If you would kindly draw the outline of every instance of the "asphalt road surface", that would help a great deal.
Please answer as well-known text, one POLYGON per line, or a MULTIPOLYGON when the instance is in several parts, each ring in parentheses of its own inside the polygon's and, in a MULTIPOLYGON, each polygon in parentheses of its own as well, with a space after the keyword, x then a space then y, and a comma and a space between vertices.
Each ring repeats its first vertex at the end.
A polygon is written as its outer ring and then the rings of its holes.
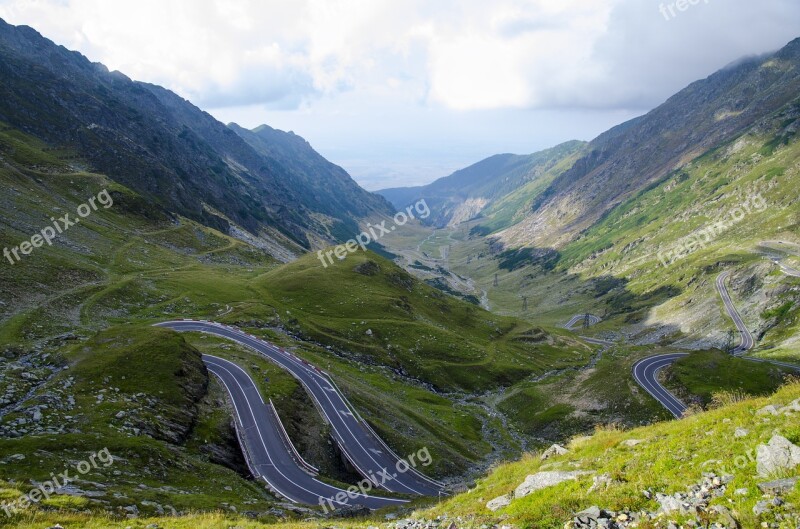
POLYGON ((778 265, 782 272, 787 275, 800 278, 800 271, 798 270, 783 264, 779 259, 773 259, 773 262, 778 265))
MULTIPOLYGON (((578 315, 574 315, 564 326, 565 329, 570 330, 577 324, 584 321, 586 317, 586 314, 580 314, 578 315)), ((594 325, 600 322, 601 318, 594 315, 589 314, 588 317, 589 321, 589 325, 594 325)))
MULTIPOLYGON (((633 366, 633 375, 638 384, 661 403, 666 408, 677 417, 681 417, 687 407, 657 381, 657 376, 659 371, 682 357, 686 357, 688 353, 674 353, 654 356, 641 360, 633 366)), ((716 287, 722 299, 727 312, 736 326, 741 336, 740 343, 733 352, 734 355, 748 361, 766 363, 800 371, 800 366, 788 363, 766 359, 742 356, 754 347, 754 340, 733 303, 726 288, 725 283, 730 274, 727 270, 716 278, 716 287)))
POLYGON ((633 376, 637 383, 664 406, 669 411, 677 418, 681 417, 687 408, 685 404, 676 397, 660 384, 657 378, 660 371, 677 360, 688 355, 688 353, 672 353, 652 356, 638 361, 633 367, 633 376))
MULTIPOLYGON (((436 496, 443 492, 442 484, 426 476, 413 467, 407 469, 400 457, 392 451, 358 415, 330 378, 318 368, 274 345, 229 326, 205 321, 178 320, 156 324, 178 331, 197 331, 216 335, 239 343, 256 351, 291 373, 302 384, 314 401, 326 422, 331 425, 332 435, 347 458, 361 475, 370 480, 378 487, 396 493, 436 496)), ((262 458, 257 461, 262 464, 270 462, 262 458)))
POLYGON ((800 245, 784 241, 764 241, 759 244, 760 250, 785 274, 794 277, 800 277, 800 271, 783 263, 784 258, 790 255, 797 256, 800 252, 800 245))
POLYGON ((203 354, 203 360, 209 371, 219 378, 228 391, 234 406, 236 418, 236 427, 252 473, 267 484, 270 489, 293 502, 315 505, 323 504, 338 508, 348 505, 363 505, 372 509, 403 504, 406 500, 380 497, 359 493, 348 496, 346 491, 319 481, 300 467, 282 437, 281 428, 276 417, 264 402, 251 377, 237 365, 224 359, 203 354), (326 500, 330 497, 330 505, 326 500))
POLYGON ((734 305, 726 288, 725 283, 731 272, 725 271, 720 274, 716 280, 716 286, 725 306, 726 310, 740 334, 740 343, 733 351, 734 356, 741 356, 754 347, 754 340, 752 335, 734 305))

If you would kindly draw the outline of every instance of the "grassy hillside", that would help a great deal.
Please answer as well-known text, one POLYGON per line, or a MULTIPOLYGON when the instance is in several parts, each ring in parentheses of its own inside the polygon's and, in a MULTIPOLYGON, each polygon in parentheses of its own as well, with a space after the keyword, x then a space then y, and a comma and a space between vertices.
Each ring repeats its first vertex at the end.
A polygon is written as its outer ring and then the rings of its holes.
POLYGON ((203 335, 180 335, 149 327, 151 323, 177 317, 213 319, 233 324, 291 350, 329 371, 366 419, 400 454, 427 445, 435 463, 428 469, 440 477, 479 472, 485 462, 518 453, 521 441, 503 425, 503 417, 474 396, 555 368, 569 368, 586 364, 593 349, 560 331, 547 332, 513 318, 498 317, 425 285, 374 253, 359 253, 324 269, 314 254, 283 266, 258 248, 186 219, 167 216, 134 193, 99 174, 84 172, 73 153, 55 150, 7 126, 0 133, 0 185, 9 191, 0 197, 2 246, 13 249, 51 223, 50 217, 72 215, 82 203, 106 189, 114 204, 103 207, 13 264, 5 260, 0 267, 0 353, 8 360, 0 364, 0 454, 25 456, 5 462, 2 479, 20 486, 79 458, 81 453, 108 447, 121 461, 88 477, 75 498, 60 498, 65 506, 119 511, 134 504, 141 514, 158 512, 158 506, 140 503, 149 499, 168 510, 247 509, 267 517, 292 516, 267 514, 276 501, 263 488, 247 480, 222 388, 199 365, 199 351, 234 358, 253 374, 264 394, 275 402, 291 436, 306 459, 324 470, 326 478, 352 483, 356 477, 345 468, 311 402, 295 380, 251 352, 203 335), (199 484, 196 475, 209 478, 199 484))
POLYGON ((733 301, 756 338, 755 355, 798 362, 799 279, 783 272, 776 262, 790 267, 800 256, 796 189, 800 183, 800 145, 794 135, 799 107, 793 103, 744 134, 670 173, 669 177, 622 203, 574 242, 559 249, 508 250, 488 233, 487 217, 454 228, 388 236, 384 243, 401 257, 408 270, 420 277, 443 277, 467 294, 482 298, 493 313, 514 316, 545 327, 562 325, 574 315, 588 312, 603 317, 603 322, 575 333, 613 341, 616 345, 605 354, 594 369, 559 372, 545 380, 525 380, 490 399, 521 431, 532 436, 577 432, 594 423, 618 421, 635 425, 659 415, 660 410, 641 394, 628 375, 633 360, 658 352, 698 351, 698 355, 678 364, 675 373, 682 374, 673 387, 687 400, 707 404, 712 391, 743 389, 757 395, 775 390, 781 372, 756 363, 720 358, 712 349, 723 347, 734 328, 714 284, 721 271, 732 272, 728 285, 733 301), (674 250, 695 239, 692 234, 701 234, 690 249, 671 257, 674 250), (707 238, 703 230, 721 221, 727 224, 707 238))
MULTIPOLYGON (((715 513, 715 505, 720 506, 743 527, 759 527, 762 523, 781 529, 793 529, 797 522, 795 506, 800 500, 800 483, 780 495, 784 503, 768 508, 764 514, 755 514, 753 508, 765 498, 757 486, 771 478, 757 476, 754 451, 778 433, 794 443, 800 443, 796 411, 774 415, 757 412, 769 404, 781 407, 800 401, 800 385, 794 380, 770 397, 740 400, 724 395, 719 395, 720 408, 678 421, 670 421, 631 430, 600 428, 591 437, 577 437, 568 444, 569 453, 542 461, 537 453, 528 454, 520 460, 499 465, 468 491, 409 514, 409 518, 434 528, 444 528, 454 522, 459 527, 473 528, 497 525, 538 529, 559 529, 578 512, 593 506, 615 511, 652 512, 658 509, 655 493, 671 494, 685 491, 711 473, 727 481, 720 495, 709 498, 708 523, 723 518, 715 513), (522 498, 512 500, 509 506, 493 512, 485 508, 488 501, 511 492, 529 475, 544 471, 573 471, 578 469, 588 473, 582 477, 534 492, 522 498)), ((115 520, 70 514, 47 514, 22 516, 16 526, 25 529, 40 527, 42 523, 59 521, 66 527, 105 528, 142 527, 154 523, 176 528, 249 528, 302 529, 320 527, 317 521, 263 525, 230 515, 201 515, 172 519, 115 520)), ((379 514, 372 518, 336 521, 335 525, 344 529, 393 528, 396 522, 386 522, 379 514)), ((665 528, 669 522, 682 523, 697 517, 673 512, 649 522, 643 522, 640 527, 665 528)))
POLYGON ((779 241, 790 250, 800 237, 800 208, 795 190, 800 182, 800 145, 792 131, 800 112, 800 104, 795 103, 744 135, 714 150, 675 171, 663 181, 622 204, 575 242, 562 250, 559 268, 586 278, 608 273, 624 281, 627 290, 636 295, 666 286, 680 293, 650 314, 649 323, 672 327, 688 334, 715 333, 713 344, 722 345, 724 331, 732 326, 721 310, 708 310, 719 305, 705 301, 715 299, 714 278, 724 270, 733 270, 732 294, 749 327, 758 331, 763 350, 770 348, 769 355, 786 359, 797 358, 792 336, 796 334, 798 299, 796 292, 797 279, 781 272, 778 266, 766 259, 770 253, 763 248, 764 241, 779 241))
MULTIPOLYGON (((621 202, 630 200, 658 185, 675 170, 709 151, 734 140, 796 102, 800 81, 800 39, 796 39, 774 54, 744 59, 691 84, 648 113, 611 129, 590 142, 581 159, 561 175, 538 197, 526 218, 501 234, 502 240, 512 246, 532 245, 560 248, 573 241, 614 211, 621 202)), ((784 117, 790 122, 781 125, 791 137, 795 132, 797 115, 784 117)), ((773 146, 784 143, 781 137, 773 146)))
MULTIPOLYGON (((72 495, 57 495, 43 502, 45 508, 74 508, 101 509, 121 515, 132 512, 156 514, 160 510, 185 512, 212 506, 267 511, 276 501, 263 488, 236 473, 236 460, 213 461, 205 450, 221 449, 232 440, 228 417, 201 417, 203 400, 209 392, 209 379, 198 352, 180 336, 163 330, 128 326, 108 329, 81 343, 47 354, 50 370, 36 372, 27 396, 0 416, 3 480, 21 487, 48 480, 51 473, 69 472, 76 477, 78 464, 101 450, 107 450, 114 459, 70 483, 72 495), (195 437, 205 428, 219 433, 220 439, 195 437)), ((20 356, 11 358, 5 357, 12 363, 3 370, 3 381, 13 387, 21 374, 30 372, 26 365, 37 360, 20 356)), ((223 403, 221 390, 215 387, 208 398, 223 403)), ((14 500, 16 496, 4 491, 3 500, 14 500)))
POLYGON ((791 370, 765 363, 758 363, 734 357, 720 351, 703 351, 683 358, 668 368, 667 379, 667 386, 687 402, 707 406, 712 402, 713 395, 721 391, 730 391, 753 395, 765 395, 773 393, 781 384, 785 377, 792 374, 791 370))
POLYGON ((360 188, 345 171, 324 160, 299 137, 274 131, 258 146, 173 92, 153 84, 137 82, 54 43, 27 26, 13 26, 0 19, 0 120, 47 142, 50 147, 67 148, 80 155, 80 164, 102 173, 163 209, 225 232, 230 228, 248 230, 252 237, 281 251, 283 257, 348 238, 365 218, 390 215, 392 209, 383 199, 360 188))
POLYGON ((584 364, 591 350, 564 333, 550 334, 542 332, 535 340, 528 337, 531 327, 513 318, 498 317, 471 304, 460 301, 420 282, 391 262, 374 254, 359 252, 324 268, 313 253, 268 273, 254 282, 265 296, 289 310, 282 318, 313 340, 335 345, 360 356, 361 363, 384 365, 403 372, 440 390, 476 392, 514 383, 529 375, 552 369, 584 364))
POLYGON ((386 239, 391 250, 432 269, 441 267, 471 281, 472 293, 484 296, 492 312, 524 318, 535 316, 537 324, 558 325, 574 314, 589 312, 602 316, 605 322, 587 332, 619 337, 619 330, 636 343, 673 343, 693 349, 722 347, 733 325, 723 308, 715 288, 716 277, 725 270, 733 273, 728 285, 734 302, 758 340, 756 354, 786 360, 798 359, 798 279, 781 270, 779 264, 790 267, 800 262, 800 205, 795 190, 800 184, 800 144, 795 135, 800 108, 795 101, 747 132, 674 169, 663 179, 619 204, 597 223, 580 234, 575 241, 560 248, 537 248, 518 250, 504 246, 491 235, 484 219, 455 228, 419 235, 416 240, 386 239), (523 312, 523 298, 528 298, 528 310, 523 312))
POLYGON ((560 174, 569 168, 583 151, 586 143, 578 141, 569 141, 548 149, 527 155, 501 154, 492 156, 424 186, 404 188, 386 189, 378 192, 400 209, 421 199, 426 201, 434 214, 424 222, 439 227, 456 224, 486 215, 502 209, 503 213, 491 222, 496 227, 506 227, 513 216, 517 214, 524 216, 525 212, 520 210, 528 198, 516 192, 520 189, 533 190, 543 190, 560 174))
POLYGON ((482 213, 481 218, 477 219, 479 224, 473 228, 477 231, 486 231, 490 233, 507 228, 524 219, 537 199, 553 182, 559 176, 572 167, 583 154, 586 145, 582 145, 578 148, 563 152, 561 156, 538 177, 519 186, 506 194, 496 198, 482 213))
MULTIPOLYGON (((420 516, 428 517, 444 513, 469 519, 471 524, 503 523, 536 528, 560 528, 574 513, 594 505, 613 510, 655 510, 658 504, 642 495, 643 490, 671 493, 685 490, 687 486, 701 481, 703 472, 734 475, 725 495, 714 502, 729 508, 744 527, 757 527, 762 520, 774 521, 774 514, 760 519, 753 514, 752 506, 763 498, 755 485, 767 479, 756 477, 755 462, 746 457, 740 465, 734 464, 778 432, 797 444, 800 440, 796 414, 756 415, 755 411, 769 404, 786 405, 800 397, 800 384, 793 382, 771 397, 740 402, 679 421, 672 421, 628 431, 603 428, 590 438, 576 438, 569 446, 570 454, 543 461, 533 455, 518 462, 500 466, 468 493, 457 496, 431 510, 421 512, 420 516), (487 501, 513 490, 528 474, 555 469, 581 469, 611 478, 609 486, 589 491, 593 481, 591 476, 557 486, 512 502, 509 507, 492 514, 484 507, 487 501), (733 432, 738 428, 748 429, 746 436, 734 437, 733 432), (625 444, 627 440, 642 441, 632 447, 625 444), (735 494, 737 489, 747 489, 745 494, 735 494)), ((800 486, 795 486, 784 501, 796 503, 800 498, 800 486)), ((651 527, 666 526, 664 521, 651 527)))

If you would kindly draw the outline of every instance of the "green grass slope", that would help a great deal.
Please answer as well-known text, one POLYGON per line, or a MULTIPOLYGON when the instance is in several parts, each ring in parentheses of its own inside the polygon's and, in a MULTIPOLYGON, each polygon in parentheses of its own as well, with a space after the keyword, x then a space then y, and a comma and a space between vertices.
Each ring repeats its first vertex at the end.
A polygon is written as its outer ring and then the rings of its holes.
MULTIPOLYGON (((0 415, 0 450, 4 479, 20 488, 48 480, 51 473, 66 471, 78 479, 70 483, 72 495, 58 494, 43 502, 43 508, 101 509, 123 517, 133 505, 137 512, 155 514, 160 510, 183 512, 232 505, 241 509, 268 510, 276 501, 257 484, 246 480, 230 468, 213 462, 190 442, 198 422, 208 420, 200 417, 200 400, 208 392, 209 379, 198 352, 179 335, 160 329, 127 326, 110 329, 52 355, 49 360, 55 365, 50 374, 36 381, 36 386, 22 402, 23 407, 0 415), (105 464, 80 477, 76 471, 79 462, 104 449, 113 456, 113 463, 105 464)), ((219 417, 226 426, 231 419, 219 417)), ((4 499, 14 499, 6 492, 4 499)))
POLYGON ((782 273, 776 265, 765 258, 771 254, 763 248, 763 241, 778 241, 789 248, 800 239, 800 207, 796 190, 799 184, 800 144, 794 134, 800 115, 800 104, 796 101, 742 136, 713 150, 671 173, 669 177, 622 204, 582 235, 580 239, 562 249, 558 270, 568 270, 584 278, 611 275, 624 281, 627 290, 635 296, 667 287, 680 294, 659 306, 650 316, 651 323, 669 326, 687 334, 712 334, 716 328, 715 345, 721 345, 723 332, 733 326, 721 310, 708 310, 722 305, 705 301, 718 300, 713 281, 722 270, 733 270, 732 295, 749 327, 759 333, 761 350, 772 356, 787 359, 798 359, 796 346, 798 299, 796 292, 797 278, 782 273))
POLYGON ((682 396, 684 401, 706 406, 712 402, 713 395, 721 391, 730 391, 762 396, 773 393, 782 383, 786 376, 791 375, 793 371, 766 363, 757 363, 732 356, 721 351, 703 351, 684 357, 668 368, 667 385, 675 393, 682 396))
MULTIPOLYGON (((753 514, 753 505, 762 498, 756 484, 767 479, 756 477, 754 458, 747 457, 759 444, 766 443, 777 431, 797 444, 800 440, 796 413, 765 417, 754 412, 768 404, 785 405, 800 398, 800 385, 794 381, 770 397, 743 401, 682 420, 666 422, 633 430, 602 429, 590 438, 577 438, 569 445, 570 454, 542 461, 534 454, 520 461, 498 467, 473 489, 419 515, 422 516, 447 515, 466 517, 471 525, 502 523, 535 528, 561 528, 573 514, 594 505, 613 510, 657 510, 658 504, 642 495, 644 490, 674 493, 700 481, 704 472, 734 475, 725 495, 714 502, 730 508, 744 527, 757 527, 762 520, 753 514), (486 502, 511 491, 529 475, 542 470, 580 469, 611 477, 610 485, 589 490, 593 481, 591 476, 544 490, 514 501, 506 508, 491 514, 485 507, 486 502), (732 435, 737 428, 748 429, 748 435, 738 437, 732 435), (631 447, 624 444, 626 440, 642 441, 631 447), (745 494, 735 494, 736 489, 748 489, 745 494)), ((795 504, 800 498, 800 486, 796 486, 784 499, 795 504)), ((650 527, 666 527, 666 521, 650 527)))
MULTIPOLYGON (((616 511, 656 511, 659 505, 654 498, 649 499, 642 491, 676 493, 701 481, 707 472, 730 477, 724 493, 710 501, 711 505, 724 506, 742 527, 759 527, 763 524, 781 529, 793 529, 797 521, 795 505, 800 501, 800 483, 782 495, 784 504, 770 509, 764 514, 754 514, 753 507, 764 498, 757 485, 771 478, 757 476, 754 451, 777 433, 794 443, 800 443, 797 411, 770 415, 756 412, 767 405, 786 406, 800 399, 800 385, 796 380, 786 384, 772 396, 748 400, 718 399, 727 403, 716 409, 676 421, 670 421, 630 430, 600 428, 592 436, 575 438, 568 445, 569 453, 542 460, 537 453, 531 453, 519 460, 499 465, 467 491, 408 515, 412 520, 426 520, 430 527, 443 528, 451 524, 468 529, 503 525, 539 529, 559 529, 578 512, 593 505, 616 511), (509 506, 493 512, 485 508, 488 501, 513 491, 527 476, 539 471, 586 470, 586 475, 577 480, 542 489, 522 498, 512 500, 509 506), (604 476, 604 486, 592 487, 594 476, 604 476), (747 430, 745 435, 734 436, 736 429, 747 430)), ((105 528, 142 527, 154 523, 176 528, 241 528, 272 527, 276 529, 312 529, 326 524, 314 521, 262 525, 230 515, 204 515, 165 519, 117 520, 64 513, 21 517, 16 527, 33 529, 45 522, 58 521, 66 527, 105 528)), ((352 520, 337 520, 334 526, 346 529, 362 529, 367 527, 392 528, 395 524, 377 516, 352 520)), ((665 528, 671 520, 679 524, 689 519, 687 515, 673 514, 639 525, 650 529, 665 528)))
POLYGON ((257 280, 256 284, 267 297, 289 310, 282 318, 313 340, 332 344, 360 355, 363 362, 384 365, 404 372, 441 390, 475 392, 512 384, 533 373, 585 363, 590 349, 565 335, 549 335, 541 331, 536 338, 530 338, 531 326, 512 318, 498 317, 471 304, 458 300, 420 282, 388 260, 371 253, 358 252, 325 268, 313 254, 270 272, 257 280))

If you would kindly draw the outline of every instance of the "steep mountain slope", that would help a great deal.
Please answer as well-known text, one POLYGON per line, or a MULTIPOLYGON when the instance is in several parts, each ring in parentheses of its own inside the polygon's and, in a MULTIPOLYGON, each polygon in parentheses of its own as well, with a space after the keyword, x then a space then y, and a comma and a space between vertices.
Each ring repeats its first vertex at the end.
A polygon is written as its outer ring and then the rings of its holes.
POLYGON ((533 204, 533 210, 527 218, 502 234, 502 241, 514 246, 531 245, 542 247, 560 247, 570 241, 622 201, 664 179, 674 169, 696 158, 708 150, 741 134, 754 123, 770 115, 795 98, 800 90, 800 38, 773 55, 743 60, 689 86, 649 113, 612 129, 590 142, 584 156, 558 178, 533 204))
MULTIPOLYGON (((739 339, 714 284, 722 272, 730 273, 728 287, 735 305, 755 338, 754 355, 798 364, 800 312, 800 200, 796 191, 800 185, 800 104, 795 77, 788 74, 771 87, 786 102, 765 115, 737 125, 739 132, 706 146, 692 159, 670 169, 662 178, 619 198, 620 202, 560 247, 503 247, 504 233, 496 233, 498 219, 513 219, 516 213, 548 200, 542 189, 518 189, 485 209, 482 216, 460 226, 411 235, 403 234, 385 239, 389 250, 405 257, 408 269, 422 268, 431 274, 456 275, 475 292, 484 293, 486 304, 494 312, 552 324, 565 323, 574 314, 592 313, 604 318, 601 324, 578 332, 616 342, 594 368, 548 380, 516 385, 505 392, 499 407, 521 430, 541 434, 553 424, 564 430, 573 423, 615 408, 628 415, 644 406, 641 402, 616 400, 637 388, 628 388, 631 360, 659 353, 702 351, 687 361, 695 378, 685 376, 686 368, 679 365, 674 377, 690 389, 680 394, 689 402, 708 399, 708 387, 717 383, 734 389, 742 378, 765 390, 773 386, 779 373, 769 369, 755 369, 752 362, 735 362, 737 376, 719 378, 719 373, 734 367, 713 360, 727 341, 739 339)), ((655 139, 620 163, 645 167, 653 156, 660 156, 661 139, 655 139)), ((586 204, 605 191, 588 180, 584 189, 574 190, 586 204)), ((766 93, 753 92, 739 102, 745 108, 760 104, 766 93)), ((535 233, 552 233, 555 223, 539 218, 535 233)), ((697 92, 694 100, 725 99, 725 95, 697 92)), ((607 136, 623 137, 635 122, 609 132, 607 136)), ((552 184, 557 189, 567 174, 576 174, 574 167, 552 184)), ((564 205, 563 215, 573 213, 564 205)), ((690 116, 687 128, 695 126, 690 116)))
MULTIPOLYGON (((303 197, 305 206, 313 210, 335 218, 344 212, 357 219, 391 211, 391 206, 379 195, 368 192, 359 187, 345 170, 329 161, 315 151, 307 141, 291 132, 285 132, 263 125, 249 131, 235 124, 229 124, 230 128, 266 159, 273 160, 285 170, 284 179, 291 184, 293 190, 303 197)), ((342 239, 349 239, 357 232, 351 231, 339 233, 332 230, 332 234, 342 239)))
POLYGON ((265 156, 223 124, 168 90, 149 84, 132 81, 119 72, 109 72, 102 65, 90 63, 84 56, 54 44, 26 26, 14 27, 0 20, 0 120, 45 141, 51 148, 67 148, 76 155, 75 167, 87 165, 134 190, 163 208, 232 234, 231 223, 297 252, 323 241, 337 241, 340 233, 355 233, 358 221, 365 216, 389 213, 388 205, 359 188, 343 173, 336 177, 348 191, 334 207, 321 200, 306 201, 304 193, 327 186, 326 181, 316 181, 317 174, 304 174, 308 166, 285 167, 286 156, 265 156))
POLYGON ((551 324, 587 310, 604 317, 606 331, 620 331, 635 344, 677 344, 694 349, 723 346, 732 322, 718 307, 719 297, 714 287, 715 276, 727 269, 732 273, 731 289, 748 326, 757 336, 756 354, 796 361, 799 298, 795 285, 800 262, 797 200, 800 114, 800 39, 769 57, 745 60, 692 85, 649 114, 608 131, 550 171, 551 182, 537 179, 492 202, 479 217, 460 227, 421 235, 419 239, 387 239, 388 248, 398 254, 421 255, 421 263, 431 269, 442 266, 469 280, 473 292, 486 292, 485 301, 496 313, 522 316, 527 313, 551 324), (521 298, 530 301, 527 312, 521 298))
MULTIPOLYGON (((797 361, 797 333, 800 322, 800 296, 797 289, 800 258, 800 204, 796 191, 800 183, 800 98, 761 121, 755 122, 741 135, 716 146, 693 161, 677 168, 660 182, 629 197, 563 247, 556 249, 525 248, 504 251, 495 234, 483 238, 466 235, 483 232, 488 219, 478 219, 451 233, 450 241, 442 234, 423 247, 430 253, 435 244, 452 244, 447 257, 448 267, 462 277, 471 278, 478 290, 484 290, 494 313, 522 316, 520 296, 531 299, 528 314, 552 324, 587 311, 604 317, 605 330, 619 333, 617 337, 641 344, 680 345, 694 349, 723 346, 733 325, 721 306, 714 280, 722 271, 731 271, 730 290, 748 328, 756 337, 756 354, 797 361)), ((390 244, 391 251, 402 252, 390 244)))
POLYGON ((528 155, 501 154, 493 156, 427 185, 418 187, 386 189, 378 192, 389 200, 397 208, 402 208, 420 199, 425 199, 433 212, 427 222, 440 227, 465 221, 475 217, 498 199, 534 182, 548 184, 549 180, 545 177, 550 170, 559 165, 561 161, 578 153, 585 146, 583 142, 571 141, 543 151, 528 155))
POLYGON ((796 190, 800 184, 800 142, 796 136, 800 126, 800 102, 798 98, 767 119, 754 124, 745 134, 719 146, 675 171, 661 183, 626 200, 560 252, 559 270, 568 270, 585 278, 610 274, 624 281, 631 293, 640 295, 668 285, 675 293, 674 297, 643 316, 649 324, 686 333, 688 344, 722 346, 731 323, 722 313, 714 309, 719 302, 714 287, 714 277, 724 270, 734 270, 731 286, 735 300, 749 328, 756 333, 756 352, 790 360, 798 358, 796 340, 800 299, 797 287, 799 279, 781 267, 794 265, 797 253, 794 244, 800 241, 800 202, 796 190))

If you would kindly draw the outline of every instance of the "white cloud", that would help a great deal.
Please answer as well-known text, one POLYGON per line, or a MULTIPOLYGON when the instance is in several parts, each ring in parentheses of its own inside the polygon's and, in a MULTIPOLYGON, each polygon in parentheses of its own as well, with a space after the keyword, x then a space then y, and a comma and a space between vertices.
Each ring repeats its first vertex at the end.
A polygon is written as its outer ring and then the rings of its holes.
POLYGON ((658 7, 672 0, 314 0, 0 0, 0 16, 10 23, 31 25, 49 38, 137 79, 164 85, 223 119, 235 119, 247 127, 264 122, 298 131, 325 152, 326 148, 355 159, 368 148, 392 156, 432 157, 431 146, 485 154, 486 149, 532 151, 574 137, 585 139, 622 119, 648 110, 691 82, 740 57, 776 49, 800 34, 800 3, 795 0, 712 0, 698 3, 667 22, 658 7), (370 142, 377 138, 392 138, 380 146, 370 142))
POLYGON ((666 22, 659 10, 660 0, 443 0, 433 3, 422 0, 135 0, 0 0, 0 15, 12 23, 29 23, 51 38, 135 78, 165 85, 204 107, 220 107, 262 103, 282 108, 298 107, 319 98, 353 90, 367 94, 396 92, 391 97, 406 98, 459 110, 577 106, 604 107, 648 106, 676 88, 675 77, 684 83, 749 51, 758 52, 783 44, 794 30, 800 9, 792 0, 767 0, 756 5, 748 0, 702 3, 666 22), (754 24, 762 30, 758 35, 747 32, 754 24), (703 48, 713 40, 726 44, 703 48))
POLYGON ((452 108, 466 110, 480 109, 541 107, 553 102, 554 96, 592 74, 591 51, 596 40, 604 34, 613 1, 597 2, 578 0, 555 2, 539 0, 530 2, 482 3, 477 8, 472 22, 445 30, 433 25, 426 32, 430 52, 429 73, 431 88, 430 99, 452 108))

